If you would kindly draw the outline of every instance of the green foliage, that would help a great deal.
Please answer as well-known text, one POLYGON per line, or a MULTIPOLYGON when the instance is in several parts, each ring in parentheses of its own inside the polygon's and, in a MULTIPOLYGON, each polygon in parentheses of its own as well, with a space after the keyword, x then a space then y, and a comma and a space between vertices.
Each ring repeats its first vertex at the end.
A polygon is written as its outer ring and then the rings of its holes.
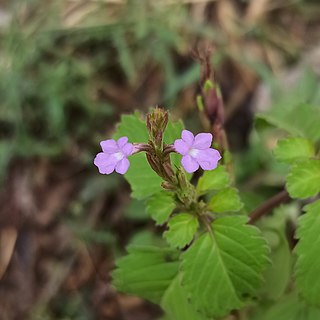
POLYGON ((179 213, 171 218, 168 224, 169 230, 164 233, 164 237, 165 237, 170 246, 175 247, 182 249, 184 247, 192 241, 197 230, 199 226, 198 221, 196 217, 190 214, 186 213, 179 213))
POLYGON ((113 139, 117 139, 123 136, 127 136, 130 142, 136 142, 147 143, 148 141, 148 134, 145 122, 142 118, 142 115, 138 112, 133 113, 135 114, 122 115, 121 117, 121 121, 118 123, 115 134, 113 135, 113 139))
POLYGON ((219 190, 228 187, 230 184, 230 178, 224 166, 219 165, 215 170, 207 171, 206 170, 200 178, 197 185, 197 190, 199 194, 203 194, 209 191, 214 190, 219 190))
POLYGON ((252 320, 275 320, 279 319, 284 320, 314 320, 320 318, 320 310, 316 308, 306 305, 294 292, 292 295, 286 296, 279 300, 277 304, 273 305, 268 308, 261 308, 262 310, 253 317, 252 320))
POLYGON ((304 209, 307 213, 300 217, 298 223, 297 236, 299 240, 298 244, 295 249, 295 253, 298 255, 295 272, 298 290, 301 294, 310 304, 320 306, 320 283, 319 279, 320 267, 320 200, 308 205, 304 209))
POLYGON ((284 91, 282 92, 278 92, 278 96, 276 102, 272 107, 265 112, 257 115, 257 119, 262 119, 274 126, 286 131, 294 136, 300 136, 315 142, 320 139, 320 132, 318 124, 320 121, 320 102, 317 94, 319 87, 316 75, 312 71, 307 70, 304 75, 304 76, 298 83, 295 88, 291 88, 289 92, 284 91))
POLYGON ((268 263, 268 248, 258 229, 252 226, 246 225, 247 217, 225 217, 215 220, 212 224, 212 232, 203 234, 182 256, 182 283, 189 293, 191 301, 200 312, 208 316, 219 317, 227 314, 233 309, 241 308, 249 298, 256 296, 256 292, 262 282, 262 272, 268 263))
MULTIPOLYGON (((146 161, 144 153, 140 153, 130 157, 130 168, 125 175, 125 177, 129 182, 132 189, 132 197, 139 199, 144 199, 162 190, 161 185, 162 180, 151 168, 147 161, 146 161)), ((145 123, 142 119, 141 114, 137 112, 132 115, 123 115, 120 122, 117 127, 116 132, 112 138, 116 139, 122 136, 127 136, 130 142, 148 143, 148 132, 145 123)), ((180 137, 183 126, 182 122, 174 122, 176 123, 169 122, 168 126, 165 132, 164 138, 164 142, 170 144, 176 139, 180 137)), ((176 164, 178 160, 176 156, 175 160, 176 164)))
POLYGON ((168 289, 166 291, 162 299, 161 304, 162 308, 166 311, 167 318, 165 319, 172 320, 206 320, 207 318, 200 314, 194 307, 190 302, 188 296, 185 291, 181 284, 180 276, 177 276, 172 282, 168 289))
POLYGON ((117 261, 117 269, 112 273, 113 283, 119 291, 124 292, 142 297, 155 303, 160 303, 163 295, 178 272, 178 253, 172 249, 162 248, 151 246, 130 246, 128 249, 128 255, 117 261))
POLYGON ((282 207, 277 209, 272 216, 264 218, 259 224, 264 237, 267 241, 271 250, 270 257, 271 263, 266 270, 264 275, 265 283, 261 291, 264 298, 275 301, 282 297, 290 281, 292 268, 292 257, 287 238, 286 237, 286 221, 287 223, 286 215, 287 207, 282 207))
POLYGON ((146 220, 149 218, 149 214, 146 211, 145 205, 144 201, 138 200, 133 198, 125 209, 124 212, 125 217, 130 218, 128 219, 138 220, 143 221, 141 220, 146 220))
POLYGON ((175 203, 173 198, 171 194, 168 192, 162 191, 156 194, 155 194, 148 199, 147 198, 146 205, 146 210, 147 212, 155 221, 157 225, 161 225, 165 223, 168 219, 172 212, 175 207, 175 203))
POLYGON ((302 138, 287 138, 279 141, 275 150, 274 151, 275 158, 280 161, 291 163, 300 160, 304 160, 313 157, 315 154, 315 149, 313 144, 309 140, 302 138))
POLYGON ((259 114, 258 117, 265 120, 275 126, 286 131, 291 134, 297 136, 303 137, 310 140, 314 142, 318 141, 320 138, 320 132, 317 124, 320 120, 320 108, 309 104, 301 104, 299 105, 295 105, 289 108, 282 106, 281 107, 277 106, 262 114, 259 114))
POLYGON ((242 209, 243 205, 242 201, 241 200, 237 189, 233 188, 228 188, 221 190, 214 195, 210 200, 208 206, 208 208, 212 211, 217 213, 230 212, 236 212, 242 209))
MULTIPOLYGON (((130 158, 130 168, 125 175, 125 177, 131 185, 132 193, 132 197, 139 199, 144 199, 155 193, 160 191, 161 178, 157 176, 155 172, 150 167, 147 162, 144 153, 139 153, 130 158)), ((130 142, 136 142, 147 143, 148 139, 148 134, 145 123, 142 119, 140 113, 137 112, 132 115, 123 115, 121 118, 121 122, 118 124, 116 132, 112 138, 117 139, 122 136, 127 136, 130 142)))
POLYGON ((314 196, 320 192, 320 161, 318 160, 311 159, 294 164, 287 178, 287 189, 291 197, 296 198, 306 198, 314 196))

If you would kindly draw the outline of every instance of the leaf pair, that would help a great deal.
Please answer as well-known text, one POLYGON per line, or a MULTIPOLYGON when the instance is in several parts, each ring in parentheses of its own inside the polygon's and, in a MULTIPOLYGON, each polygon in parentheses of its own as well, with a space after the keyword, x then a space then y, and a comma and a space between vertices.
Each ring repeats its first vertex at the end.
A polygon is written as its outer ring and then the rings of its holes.
POLYGON ((240 308, 249 299, 255 296, 257 290, 262 282, 262 271, 268 263, 268 248, 265 241, 256 227, 246 225, 247 217, 222 217, 212 222, 212 232, 206 232, 195 241, 190 248, 180 255, 180 260, 178 260, 179 253, 173 249, 147 248, 133 248, 129 249, 129 255, 119 260, 117 264, 118 269, 113 273, 114 283, 118 290, 137 295, 157 303, 161 300, 161 305, 174 320, 183 320, 188 319, 196 320, 227 315, 233 309, 240 308), (186 318, 186 312, 191 315, 186 318))

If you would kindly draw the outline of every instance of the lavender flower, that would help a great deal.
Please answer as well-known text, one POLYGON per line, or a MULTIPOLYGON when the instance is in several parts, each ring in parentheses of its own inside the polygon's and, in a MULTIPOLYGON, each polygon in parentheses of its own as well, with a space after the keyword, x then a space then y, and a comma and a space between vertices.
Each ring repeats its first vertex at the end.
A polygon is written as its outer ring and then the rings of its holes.
POLYGON ((114 170, 118 173, 122 174, 126 173, 130 165, 130 161, 126 158, 133 153, 134 149, 133 144, 128 143, 128 137, 120 137, 117 142, 113 139, 102 141, 100 143, 103 152, 98 153, 94 160, 94 164, 98 167, 100 174, 111 174, 114 170))
POLYGON ((182 139, 175 140, 174 145, 175 150, 183 156, 181 162, 181 163, 185 170, 189 173, 195 172, 200 167, 204 170, 212 170, 216 168, 221 157, 220 153, 216 149, 210 148, 212 143, 212 135, 209 133, 200 133, 195 136, 188 130, 182 130, 182 139))

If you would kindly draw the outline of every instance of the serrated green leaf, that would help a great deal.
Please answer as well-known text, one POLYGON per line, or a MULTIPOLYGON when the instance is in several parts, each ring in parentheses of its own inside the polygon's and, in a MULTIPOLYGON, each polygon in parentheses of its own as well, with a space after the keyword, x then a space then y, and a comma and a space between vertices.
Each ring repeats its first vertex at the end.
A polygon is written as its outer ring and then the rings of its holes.
POLYGON ((149 246, 132 246, 128 248, 128 255, 122 258, 116 262, 117 269, 112 273, 113 283, 117 290, 130 294, 142 297, 155 303, 160 303, 163 295, 177 274, 179 265, 178 258, 179 253, 172 249, 149 246))
POLYGON ((276 159, 283 162, 294 163, 295 161, 307 159, 313 157, 315 153, 314 145, 309 140, 302 138, 289 138, 278 141, 277 147, 275 148, 274 153, 276 159))
MULTIPOLYGON (((130 167, 127 173, 124 175, 131 186, 132 190, 132 197, 139 199, 143 199, 147 198, 153 194, 161 191, 162 189, 161 184, 162 180, 151 168, 146 159, 145 154, 141 153, 129 157, 130 167)), ((116 132, 112 138, 117 139, 122 136, 127 136, 132 144, 134 142, 148 143, 148 134, 145 122, 143 121, 140 112, 129 115, 123 115, 120 122, 117 127, 116 132)), ((183 122, 173 122, 169 121, 167 128, 164 135, 164 141, 170 145, 175 139, 179 138, 183 129, 183 122)), ((178 155, 173 155, 172 158, 173 163, 178 164, 179 162, 178 155)))
POLYGON ((226 171, 224 166, 218 166, 215 170, 207 171, 205 171, 203 175, 200 178, 197 185, 197 190, 199 194, 203 194, 211 190, 219 190, 228 187, 230 184, 230 179, 229 175, 226 171))
POLYGON ((289 193, 291 197, 296 198, 302 198, 302 199, 314 196, 320 192, 320 160, 305 160, 307 161, 300 162, 293 165, 291 171, 288 176, 286 186, 289 193))
POLYGON ((161 302, 162 307, 166 312, 166 319, 175 320, 205 320, 208 319, 196 311, 193 305, 189 301, 187 293, 181 285, 180 277, 178 275, 172 282, 168 289, 166 291, 161 302))
POLYGON ((243 204, 238 193, 237 189, 233 188, 228 188, 221 190, 212 197, 209 202, 208 207, 208 208, 214 212, 218 213, 229 212, 236 212, 240 210, 243 206, 243 204))
POLYGON ((154 219, 157 225, 161 225, 165 223, 168 219, 170 215, 175 207, 175 203, 173 198, 171 194, 168 192, 163 191, 156 194, 155 194, 147 200, 146 205, 146 210, 149 215, 154 219))
POLYGON ((168 224, 169 230, 164 233, 164 236, 171 247, 182 248, 191 242, 199 226, 198 219, 194 216, 190 214, 186 213, 179 213, 170 219, 168 224))
POLYGON ((319 277, 320 271, 320 199, 315 202, 304 207, 306 213, 300 217, 298 221, 297 236, 299 241, 295 249, 295 252, 297 256, 297 260, 295 270, 297 289, 309 304, 320 306, 320 281, 319 277))
POLYGON ((181 267, 182 277, 182 285, 190 293, 190 301, 199 311, 207 316, 218 317, 228 314, 231 310, 241 308, 249 297, 254 297, 263 280, 262 275, 264 269, 268 263, 268 248, 266 242, 257 228, 253 226, 247 225, 247 218, 243 216, 217 218, 212 224, 212 233, 206 233, 199 238, 182 256, 182 263, 181 267))

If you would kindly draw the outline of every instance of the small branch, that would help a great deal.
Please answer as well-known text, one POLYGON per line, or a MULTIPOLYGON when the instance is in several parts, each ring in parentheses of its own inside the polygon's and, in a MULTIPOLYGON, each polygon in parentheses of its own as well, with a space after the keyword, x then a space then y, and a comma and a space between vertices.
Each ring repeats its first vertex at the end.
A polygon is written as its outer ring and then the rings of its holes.
POLYGON ((265 202, 254 210, 253 210, 249 216, 250 217, 249 224, 253 224, 263 216, 282 203, 284 203, 290 200, 290 196, 286 190, 284 190, 270 198, 265 202))

